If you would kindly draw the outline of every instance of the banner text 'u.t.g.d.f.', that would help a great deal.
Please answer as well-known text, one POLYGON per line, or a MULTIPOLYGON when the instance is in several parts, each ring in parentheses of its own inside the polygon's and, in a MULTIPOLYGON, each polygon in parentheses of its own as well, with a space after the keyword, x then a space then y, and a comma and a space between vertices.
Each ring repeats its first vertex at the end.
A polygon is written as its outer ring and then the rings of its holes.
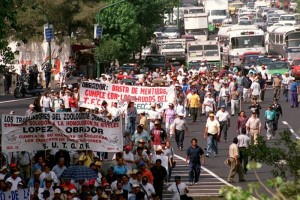
POLYGON ((123 139, 121 121, 120 116, 113 119, 104 118, 98 115, 87 113, 67 113, 38 113, 28 116, 2 115, 2 149, 9 152, 20 151, 35 151, 49 149, 81 150, 89 150, 107 152, 117 152, 123 149, 123 139))
POLYGON ((156 103, 167 104, 174 99, 174 90, 169 87, 154 87, 134 86, 106 83, 94 82, 90 82, 86 81, 81 83, 80 92, 80 97, 79 106, 82 107, 93 109, 96 107, 101 107, 102 102, 105 100, 110 105, 115 102, 122 104, 129 101, 134 101, 138 110, 144 110, 146 106, 152 103, 156 103))

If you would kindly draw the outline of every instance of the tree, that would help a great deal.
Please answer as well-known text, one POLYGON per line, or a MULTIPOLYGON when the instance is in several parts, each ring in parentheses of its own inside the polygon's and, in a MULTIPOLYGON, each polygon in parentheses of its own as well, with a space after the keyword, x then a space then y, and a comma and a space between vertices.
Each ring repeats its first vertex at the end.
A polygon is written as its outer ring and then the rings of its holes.
POLYGON ((14 59, 14 54, 8 46, 9 42, 9 37, 11 32, 17 31, 19 30, 17 22, 17 14, 16 7, 17 7, 23 2, 20 0, 3 0, 1 1, 0 2, 0 50, 0 55, 2 58, 1 62, 3 63, 0 70, 3 71, 3 67, 7 65, 7 64, 11 64, 14 59))
POLYGON ((101 45, 100 45, 96 48, 95 55, 95 59, 100 62, 105 63, 110 63, 116 59, 117 58, 120 51, 121 46, 119 42, 115 40, 111 39, 105 39, 101 41, 101 45))

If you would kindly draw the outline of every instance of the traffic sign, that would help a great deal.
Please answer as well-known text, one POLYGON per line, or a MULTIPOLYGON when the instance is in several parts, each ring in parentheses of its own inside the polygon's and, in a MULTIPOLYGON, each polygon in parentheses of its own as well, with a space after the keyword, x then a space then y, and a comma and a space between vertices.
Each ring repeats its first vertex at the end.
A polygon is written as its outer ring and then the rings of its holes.
POLYGON ((103 30, 102 26, 98 25, 99 24, 94 24, 94 38, 98 38, 97 39, 102 37, 103 30))
POLYGON ((44 26, 44 37, 47 42, 50 42, 52 39, 53 37, 54 39, 53 26, 54 25, 46 24, 44 26))

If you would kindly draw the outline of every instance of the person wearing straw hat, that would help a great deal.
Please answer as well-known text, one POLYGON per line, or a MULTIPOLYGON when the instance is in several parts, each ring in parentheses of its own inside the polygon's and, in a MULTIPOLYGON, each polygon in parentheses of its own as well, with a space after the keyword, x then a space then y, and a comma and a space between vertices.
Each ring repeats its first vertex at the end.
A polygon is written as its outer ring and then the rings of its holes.
POLYGON ((25 113, 25 116, 30 116, 34 114, 35 112, 34 108, 36 107, 32 104, 31 105, 30 103, 29 108, 25 113))
POLYGON ((12 187, 11 190, 13 191, 18 189, 18 183, 22 181, 23 180, 19 177, 20 173, 21 172, 15 171, 10 177, 6 179, 6 182, 10 182, 12 183, 12 187))

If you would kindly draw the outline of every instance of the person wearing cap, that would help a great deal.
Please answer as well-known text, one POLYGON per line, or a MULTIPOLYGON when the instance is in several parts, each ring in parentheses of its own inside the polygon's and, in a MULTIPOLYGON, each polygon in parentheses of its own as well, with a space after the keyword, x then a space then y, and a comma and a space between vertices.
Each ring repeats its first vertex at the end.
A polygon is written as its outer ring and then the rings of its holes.
POLYGON ((229 154, 228 163, 230 167, 230 172, 228 177, 228 181, 229 183, 233 183, 235 182, 234 179, 235 174, 238 173, 239 178, 239 182, 245 182, 243 170, 241 163, 240 164, 238 157, 239 159, 239 152, 238 145, 238 140, 236 137, 233 139, 233 143, 229 146, 229 154))
POLYGON ((167 132, 162 128, 159 120, 155 120, 154 125, 154 129, 153 127, 150 131, 150 136, 152 143, 154 151, 157 147, 160 146, 162 141, 166 141, 167 137, 167 132))
POLYGON ((260 72, 263 79, 268 80, 268 74, 269 74, 268 70, 264 64, 262 64, 261 69, 259 72, 260 72))
POLYGON ((35 112, 34 108, 36 107, 32 104, 31 105, 30 103, 29 108, 25 113, 25 116, 30 116, 34 114, 35 112))
POLYGON ((227 132, 230 126, 230 115, 227 110, 226 112, 225 105, 222 105, 220 110, 216 113, 216 118, 219 122, 220 126, 220 130, 219 141, 222 134, 225 141, 226 143, 227 141, 227 132))
POLYGON ((58 188, 57 187, 54 191, 54 196, 53 200, 61 200, 61 190, 58 188))
POLYGON ((257 144, 257 138, 261 133, 261 120, 257 117, 257 113, 254 111, 252 111, 252 115, 248 120, 246 124, 247 129, 251 137, 250 136, 251 140, 251 144, 254 145, 252 144, 257 144))
POLYGON ((154 127, 154 124, 155 120, 160 120, 160 116, 161 117, 159 113, 159 112, 156 111, 156 103, 152 103, 151 106, 151 110, 149 110, 147 114, 148 114, 149 126, 149 127, 151 131, 154 127))
POLYGON ((209 114, 210 113, 216 111, 216 102, 214 98, 212 97, 212 93, 210 92, 208 92, 206 97, 204 98, 203 105, 203 110, 205 111, 206 115, 207 118, 209 114))
POLYGON ((58 179, 56 174, 52 171, 51 170, 50 166, 46 164, 44 167, 44 171, 41 173, 40 178, 41 181, 44 181, 44 184, 48 178, 52 178, 51 179, 53 183, 54 184, 58 184, 58 179))
MULTIPOLYGON (((150 171, 151 171, 154 177, 154 181, 153 184, 155 191, 155 192, 162 200, 162 195, 164 186, 164 182, 165 178, 167 175, 167 169, 163 166, 162 165, 162 160, 160 159, 156 159, 155 163, 153 167, 151 167, 150 171)), ((166 157, 166 163, 168 162, 166 157)))
POLYGON ((17 190, 18 188, 18 184, 23 181, 22 180, 19 176, 21 174, 17 171, 15 171, 15 173, 14 171, 10 177, 6 179, 6 182, 10 182, 12 183, 12 187, 11 190, 14 191, 12 190, 17 190))
POLYGON ((210 113, 206 123, 204 134, 204 139, 208 140, 207 141, 207 150, 206 157, 210 157, 210 156, 213 150, 216 157, 218 154, 218 139, 220 135, 220 124, 218 120, 216 119, 214 114, 212 113, 210 113))
POLYGON ((129 172, 130 171, 133 169, 134 158, 134 154, 131 151, 132 149, 130 145, 126 145, 128 146, 125 146, 123 153, 123 158, 125 162, 126 166, 129 172))
POLYGON ((299 88, 298 83, 299 82, 295 81, 295 77, 292 77, 291 79, 290 88, 289 86, 290 96, 291 101, 290 104, 291 108, 295 108, 294 107, 298 108, 299 102, 298 103, 299 88))
POLYGON ((199 74, 205 74, 207 72, 207 68, 204 62, 203 61, 200 65, 199 70, 198 69, 199 74))
POLYGON ((189 97, 188 101, 188 105, 190 110, 190 114, 192 118, 193 122, 196 122, 198 114, 198 111, 200 107, 200 98, 198 94, 197 95, 196 90, 192 90, 191 96, 189 97))
POLYGON ((186 154, 186 162, 189 166, 189 183, 192 184, 197 184, 199 180, 201 169, 201 164, 203 164, 205 163, 204 152, 201 147, 197 145, 197 139, 195 138, 194 137, 191 141, 191 146, 187 149, 186 154))
POLYGON ((266 127, 267 132, 266 137, 267 135, 267 140, 274 139, 275 133, 274 125, 276 121, 275 122, 276 118, 276 113, 273 109, 273 105, 270 105, 266 111, 265 111, 264 115, 266 127))
POLYGON ((184 115, 183 113, 179 113, 177 118, 175 119, 173 123, 175 131, 175 140, 177 144, 178 150, 179 148, 182 152, 183 147, 183 143, 185 134, 185 130, 187 134, 189 134, 189 130, 186 121, 184 119, 184 115))
MULTIPOLYGON (((139 184, 132 184, 132 193, 128 195, 128 200, 136 200, 137 198, 137 193, 141 192, 140 191, 140 187, 139 184)), ((143 198, 145 195, 144 193, 144 195, 143 198)))
POLYGON ((175 179, 175 183, 174 183, 168 187, 168 191, 173 193, 172 200, 182 200, 181 195, 185 195, 189 192, 188 188, 185 183, 181 182, 181 177, 179 176, 175 176, 174 179, 175 179))

